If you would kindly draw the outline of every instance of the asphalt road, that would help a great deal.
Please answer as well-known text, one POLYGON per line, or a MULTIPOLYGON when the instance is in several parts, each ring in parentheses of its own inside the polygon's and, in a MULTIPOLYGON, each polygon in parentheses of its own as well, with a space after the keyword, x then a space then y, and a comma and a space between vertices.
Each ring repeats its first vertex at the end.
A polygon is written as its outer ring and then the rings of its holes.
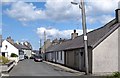
POLYGON ((17 64, 19 65, 14 66, 14 68, 9 72, 9 76, 78 76, 76 75, 78 74, 69 72, 63 71, 61 71, 61 69, 57 67, 53 66, 43 62, 35 62, 31 59, 29 59, 21 61, 17 64))

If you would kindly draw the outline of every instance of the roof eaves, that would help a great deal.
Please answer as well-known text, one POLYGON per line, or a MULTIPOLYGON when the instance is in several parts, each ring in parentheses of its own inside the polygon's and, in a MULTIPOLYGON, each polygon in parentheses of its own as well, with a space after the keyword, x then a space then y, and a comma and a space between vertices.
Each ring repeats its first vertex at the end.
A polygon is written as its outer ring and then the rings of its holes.
MULTIPOLYGON (((99 28, 93 30, 87 33, 88 34, 92 32, 96 31, 104 27, 109 25, 110 26, 114 25, 117 21, 115 20, 117 19, 114 19, 112 20, 103 26, 99 28)), ((84 34, 80 35, 80 36, 84 36, 82 35, 84 34)))
POLYGON ((7 43, 8 42, 16 48, 20 50, 21 49, 16 46, 16 45, 11 43, 10 41, 6 39, 7 43))
POLYGON ((112 33, 118 28, 120 27, 120 24, 117 25, 119 26, 116 26, 111 30, 104 36, 98 41, 93 45, 92 44, 92 48, 94 48, 98 45, 104 40, 112 33))

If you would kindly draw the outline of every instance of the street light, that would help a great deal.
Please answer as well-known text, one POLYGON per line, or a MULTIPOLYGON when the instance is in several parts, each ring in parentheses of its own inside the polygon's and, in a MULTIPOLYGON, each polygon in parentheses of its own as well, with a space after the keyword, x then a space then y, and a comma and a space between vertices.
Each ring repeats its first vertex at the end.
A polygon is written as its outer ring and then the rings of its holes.
POLYGON ((80 10, 81 8, 82 16, 82 21, 83 33, 84 37, 83 40, 84 38, 84 42, 85 54, 85 63, 86 71, 86 75, 89 74, 89 70, 88 57, 88 53, 87 40, 87 32, 86 21, 85 8, 84 4, 84 0, 81 0, 80 3, 72 2, 71 3, 71 4, 78 5, 79 5, 80 10))

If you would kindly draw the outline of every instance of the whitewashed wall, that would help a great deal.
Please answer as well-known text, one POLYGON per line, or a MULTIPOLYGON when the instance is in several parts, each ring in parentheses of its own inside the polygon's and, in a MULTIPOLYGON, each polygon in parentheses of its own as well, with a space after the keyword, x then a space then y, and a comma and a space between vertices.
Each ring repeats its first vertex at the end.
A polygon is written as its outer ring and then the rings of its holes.
POLYGON ((8 55, 5 56, 8 57, 6 56, 10 57, 11 53, 15 53, 15 54, 19 55, 19 50, 7 41, 5 39, 2 43, 1 53, 2 52, 8 52, 8 55), (7 45, 7 50, 5 46, 7 45))
POLYGON ((52 51, 51 53, 47 53, 47 59, 48 61, 52 61, 52 51))
POLYGON ((32 55, 32 51, 30 50, 23 50, 26 55, 26 57, 27 55, 29 59, 32 55))
POLYGON ((118 71, 118 30, 115 31, 103 41, 94 49, 93 50, 93 60, 92 67, 93 65, 92 69, 92 73, 100 73, 109 72, 113 72, 118 71))
POLYGON ((52 54, 53 62, 56 62, 56 52, 53 52, 52 54))
MULTIPOLYGON (((57 54, 56 54, 56 61, 57 63, 64 64, 64 51, 60 51, 58 52, 58 58, 57 58, 57 54), (61 59, 61 52, 62 52, 62 59, 61 59)), ((57 53, 57 52, 56 52, 57 53)))

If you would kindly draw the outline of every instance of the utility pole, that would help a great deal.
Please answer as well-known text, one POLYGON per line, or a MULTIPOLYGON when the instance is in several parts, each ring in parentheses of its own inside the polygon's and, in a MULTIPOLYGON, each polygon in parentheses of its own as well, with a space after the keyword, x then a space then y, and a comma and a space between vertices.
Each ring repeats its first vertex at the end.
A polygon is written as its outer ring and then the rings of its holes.
POLYGON ((46 52, 46 31, 44 31, 44 52, 46 52))
POLYGON ((45 54, 46 50, 46 31, 44 31, 44 60, 46 60, 46 52, 45 54))
POLYGON ((88 42, 87 37, 87 33, 86 20, 85 8, 84 4, 84 0, 81 0, 80 3, 71 2, 72 4, 79 5, 80 10, 81 8, 82 16, 82 23, 83 33, 84 37, 83 35, 84 42, 84 46, 85 54, 85 61, 86 75, 90 74, 89 73, 89 69, 88 56, 88 51, 87 40, 88 42))

